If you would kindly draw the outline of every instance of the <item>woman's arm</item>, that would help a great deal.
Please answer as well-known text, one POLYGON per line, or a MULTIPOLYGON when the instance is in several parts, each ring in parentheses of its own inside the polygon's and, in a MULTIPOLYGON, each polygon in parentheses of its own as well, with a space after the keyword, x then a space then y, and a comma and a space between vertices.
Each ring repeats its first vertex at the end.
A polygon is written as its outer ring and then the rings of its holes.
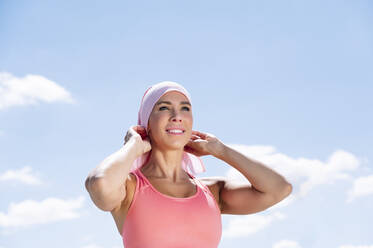
POLYGON ((243 184, 227 178, 222 177, 204 178, 207 180, 219 186, 219 202, 222 214, 248 214, 258 212, 272 206, 286 197, 292 192, 292 185, 282 176, 263 164, 248 157, 223 143, 215 136, 211 134, 193 130, 191 138, 184 150, 192 153, 197 156, 211 155, 224 161, 239 171, 245 176, 249 183, 243 184))
POLYGON ((90 172, 85 182, 86 188, 90 195, 92 200, 99 209, 106 211, 110 211, 121 204, 126 195, 126 188, 125 184, 129 174, 131 166, 137 157, 137 150, 135 140, 130 140, 117 151, 106 158, 95 168, 90 172))
POLYGON ((274 196, 281 196, 291 191, 291 184, 287 182, 285 178, 260 162, 251 159, 241 153, 226 145, 213 134, 193 130, 191 139, 185 148, 185 150, 192 153, 197 156, 212 155, 215 157, 224 161, 236 169, 243 174, 257 191, 270 194, 274 196))
POLYGON ((285 178, 260 162, 251 159, 230 147, 221 143, 222 145, 218 153, 211 153, 216 157, 224 161, 242 173, 248 180, 252 184, 242 184, 226 178, 220 179, 218 185, 220 185, 219 199, 221 207, 221 214, 238 214, 238 215, 255 213, 266 209, 276 204, 288 196, 292 191, 292 185, 287 182, 285 178))
POLYGON ((221 152, 215 154, 213 153, 214 156, 224 161, 236 169, 244 175, 252 185, 255 189, 263 193, 271 194, 274 196, 283 197, 284 194, 287 195, 291 192, 292 187, 290 183, 288 183, 284 177, 265 165, 255 160, 250 158, 230 147, 222 143, 221 144, 222 148, 218 150, 221 152))

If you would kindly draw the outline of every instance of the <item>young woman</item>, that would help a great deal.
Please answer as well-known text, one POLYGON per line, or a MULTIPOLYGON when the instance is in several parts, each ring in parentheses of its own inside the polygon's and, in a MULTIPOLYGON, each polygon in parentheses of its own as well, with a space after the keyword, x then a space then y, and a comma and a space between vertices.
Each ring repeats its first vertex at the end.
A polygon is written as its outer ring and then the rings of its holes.
POLYGON ((262 211, 279 202, 291 193, 292 187, 283 176, 257 161, 251 159, 226 145, 213 135, 191 129, 193 125, 192 104, 190 95, 184 87, 177 83, 166 81, 154 85, 147 89, 142 99, 138 116, 138 125, 131 126, 126 135, 123 147, 102 161, 87 177, 85 186, 92 200, 99 209, 111 212, 126 248, 163 248, 167 247, 190 248, 216 248, 220 242, 222 231, 221 214, 230 214, 243 215, 262 211), (212 177, 196 178, 195 174, 206 171, 200 156, 211 155, 222 160, 242 173, 250 183, 243 185, 234 183, 223 177, 212 177))

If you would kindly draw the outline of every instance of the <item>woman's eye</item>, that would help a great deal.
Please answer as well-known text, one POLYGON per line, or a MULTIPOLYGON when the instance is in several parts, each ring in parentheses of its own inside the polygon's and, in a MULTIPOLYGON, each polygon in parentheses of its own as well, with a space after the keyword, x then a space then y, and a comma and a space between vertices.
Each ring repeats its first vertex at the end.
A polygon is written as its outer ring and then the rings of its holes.
MULTIPOLYGON (((185 110, 190 111, 190 108, 189 107, 185 107, 184 105, 183 109, 187 109, 185 110)), ((164 108, 169 109, 165 106, 163 106, 158 109, 161 110, 164 108)))

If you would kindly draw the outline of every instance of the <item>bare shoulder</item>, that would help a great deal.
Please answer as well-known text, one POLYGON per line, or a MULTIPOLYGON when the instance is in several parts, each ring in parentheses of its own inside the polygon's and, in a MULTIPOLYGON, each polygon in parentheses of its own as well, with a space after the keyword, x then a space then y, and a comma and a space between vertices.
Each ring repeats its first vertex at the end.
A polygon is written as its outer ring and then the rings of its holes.
POLYGON ((218 204, 219 208, 221 209, 222 204, 221 203, 221 199, 220 194, 221 190, 224 186, 225 182, 225 178, 223 177, 216 176, 214 177, 206 177, 196 178, 200 181, 209 188, 209 189, 214 196, 215 199, 218 204))
POLYGON ((136 176, 132 173, 129 173, 126 180, 126 196, 123 201, 125 210, 126 212, 128 209, 128 208, 132 201, 136 187, 137 180, 136 176))
POLYGON ((127 176, 126 182, 125 180, 126 195, 125 197, 119 205, 112 210, 111 209, 111 214, 112 214, 116 222, 120 225, 124 220, 127 214, 129 207, 132 202, 134 194, 136 187, 137 180, 135 175, 131 173, 127 176))
POLYGON ((130 173, 127 177, 125 184, 126 186, 126 195, 125 197, 119 205, 111 211, 111 213, 115 221, 118 231, 121 236, 121 232, 123 228, 123 224, 126 218, 128 211, 130 205, 131 205, 136 187, 137 182, 137 178, 134 174, 130 173))

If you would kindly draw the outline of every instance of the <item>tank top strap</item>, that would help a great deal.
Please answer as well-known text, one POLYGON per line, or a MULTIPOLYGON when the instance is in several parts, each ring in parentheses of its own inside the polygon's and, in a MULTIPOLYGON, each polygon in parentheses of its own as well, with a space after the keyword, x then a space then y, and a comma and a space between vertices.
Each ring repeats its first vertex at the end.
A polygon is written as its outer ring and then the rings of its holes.
POLYGON ((144 186, 149 184, 146 178, 142 175, 141 171, 138 171, 141 169, 139 168, 131 172, 136 176, 137 182, 137 186, 138 184, 139 188, 142 188, 144 186))
MULTIPOLYGON (((140 170, 140 168, 137 169, 132 172, 136 175, 138 182, 138 184, 140 188, 146 185, 150 187, 152 187, 152 186, 148 180, 142 173, 140 170)), ((192 179, 195 183, 200 188, 207 193, 211 193, 210 192, 207 186, 205 185, 199 180, 194 176, 188 172, 186 172, 192 179)))
POLYGON ((187 172, 188 174, 199 187, 204 191, 208 193, 210 193, 210 192, 207 186, 205 185, 199 180, 194 176, 191 174, 187 172))

